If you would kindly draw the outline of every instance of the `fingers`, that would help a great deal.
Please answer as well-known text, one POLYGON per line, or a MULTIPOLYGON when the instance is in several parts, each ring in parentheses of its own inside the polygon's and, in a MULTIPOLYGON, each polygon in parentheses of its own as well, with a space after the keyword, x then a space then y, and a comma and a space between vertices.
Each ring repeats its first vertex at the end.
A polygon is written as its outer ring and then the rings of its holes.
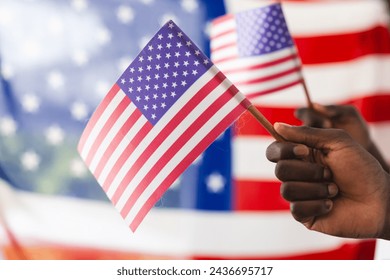
POLYGON ((298 221, 304 224, 306 227, 310 228, 313 223, 314 223, 315 217, 324 215, 330 212, 333 206, 333 201, 329 199, 321 200, 304 201, 294 202, 290 204, 290 210, 294 218, 298 221))
POLYGON ((330 128, 334 126, 334 122, 338 123, 343 122, 347 120, 352 119, 360 120, 360 115, 355 107, 351 105, 329 105, 325 106, 315 103, 314 103, 312 108, 300 108, 295 111, 295 116, 303 122, 307 126, 321 128, 330 128))
POLYGON ((332 179, 332 175, 329 169, 319 164, 306 161, 296 160, 281 160, 277 162, 275 169, 275 174, 278 179, 284 182, 291 181, 317 182, 327 182, 332 179))
POLYGON ((281 194, 283 198, 291 202, 310 200, 318 200, 331 198, 335 197, 338 193, 338 187, 333 183, 322 183, 324 182, 319 183, 299 182, 284 182, 281 186, 281 194))
POLYGON ((331 199, 338 195, 338 187, 333 183, 319 183, 297 182, 284 182, 281 187, 281 194, 286 200, 290 202, 290 210, 294 218, 305 225, 306 227, 310 228, 314 222, 316 217, 324 215, 330 212, 333 206, 333 202, 331 199))
POLYGON ((295 111, 295 116, 302 121, 304 125, 312 127, 321 128, 330 128, 332 127, 332 123, 330 119, 327 115, 316 110, 315 106, 313 110, 313 108, 300 108, 295 111))
POLYGON ((310 150, 307 146, 299 144, 295 144, 290 142, 273 142, 272 144, 267 147, 266 154, 267 159, 271 161, 272 162, 276 162, 282 159, 304 159, 309 157, 311 152, 310 150))
POLYGON ((275 123, 274 127, 277 133, 281 135, 285 139, 291 142, 303 144, 311 148, 322 150, 331 150, 335 144, 346 143, 350 143, 354 141, 351 138, 345 131, 338 129, 324 129, 314 128, 303 126, 298 127, 285 124, 281 123, 275 123))

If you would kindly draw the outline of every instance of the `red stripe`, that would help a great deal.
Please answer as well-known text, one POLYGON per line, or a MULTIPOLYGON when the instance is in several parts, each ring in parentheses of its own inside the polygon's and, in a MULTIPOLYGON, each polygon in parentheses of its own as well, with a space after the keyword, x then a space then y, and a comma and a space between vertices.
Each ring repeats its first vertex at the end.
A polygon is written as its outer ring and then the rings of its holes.
MULTIPOLYGON (((117 147, 122 141, 130 130, 141 116, 142 114, 140 110, 136 109, 127 120, 123 125, 119 131, 115 136, 105 151, 101 158, 102 159, 109 159, 115 151, 117 147)), ((106 161, 102 160, 100 160, 94 172, 95 178, 99 178, 103 170, 106 163, 106 161)))
MULTIPOLYGON (((231 41, 233 42, 229 42, 223 45, 221 45, 217 47, 213 47, 212 46, 211 51, 213 54, 214 55, 219 51, 223 50, 223 49, 236 46, 237 42, 235 41, 231 41)), ((227 32, 226 32, 220 36, 225 35, 226 35, 230 33, 234 33, 231 31, 227 32)))
POLYGON ((176 167, 165 179, 159 187, 150 197, 140 210, 130 225, 131 230, 135 231, 145 216, 150 210, 161 196, 166 190, 176 179, 178 175, 182 174, 189 165, 228 127, 236 118, 246 110, 247 100, 245 99, 233 110, 213 128, 207 136, 203 138, 185 158, 176 167))
POLYGON ((316 64, 347 61, 367 55, 372 54, 390 54, 390 36, 387 27, 383 26, 378 26, 368 30, 355 33, 310 37, 294 37, 296 45, 299 51, 303 64, 316 64))
POLYGON ((234 182, 234 192, 233 199, 234 209, 238 211, 272 211, 289 210, 289 203, 283 199, 280 193, 280 182, 264 181, 254 181, 235 179, 234 182))
POLYGON ((236 83, 237 86, 244 85, 249 85, 277 79, 293 73, 300 72, 301 67, 294 67, 294 68, 281 72, 279 72, 276 74, 271 75, 255 79, 242 81, 236 83))
MULTIPOLYGON (((352 60, 366 55, 375 54, 390 54, 390 33, 386 26, 377 26, 368 30, 352 33, 335 34, 318 36, 305 36, 293 35, 295 43, 301 58, 302 63, 307 65, 316 64, 340 62, 352 60)), ((214 61, 214 63, 219 63, 239 57, 237 55, 214 61)))
MULTIPOLYGON (((166 165, 195 134, 205 125, 206 121, 210 119, 214 114, 220 110, 222 106, 228 102, 232 98, 232 94, 236 94, 238 91, 236 87, 233 86, 228 89, 210 105, 202 113, 197 119, 193 121, 190 125, 165 152, 152 168, 148 172, 142 180, 136 187, 132 193, 124 206, 121 211, 121 216, 126 217, 131 209, 134 205, 138 199, 153 180, 166 165)), ((181 174, 175 174, 178 176, 175 179, 181 174)))
MULTIPOLYGON (((366 121, 370 123, 374 123, 390 121, 390 92, 386 93, 378 93, 378 95, 369 96, 343 102, 343 104, 350 104, 356 106, 361 112, 366 121)), ((271 123, 280 122, 285 122, 294 125, 301 125, 300 121, 294 117, 295 107, 287 107, 283 108, 279 107, 268 107, 255 105, 258 109, 271 123)), ((239 135, 270 135, 248 112, 245 112, 236 123, 236 133, 239 135)))
POLYGON ((98 135, 94 141, 85 160, 85 161, 88 166, 92 163, 91 162, 94 157, 96 152, 106 137, 108 133, 111 129, 113 125, 114 125, 131 103, 129 98, 123 98, 121 102, 120 102, 106 122, 100 130, 98 135))
POLYGON ((217 18, 212 21, 212 26, 215 27, 218 25, 223 24, 227 21, 231 20, 235 17, 234 16, 233 14, 228 14, 217 18))
MULTIPOLYGON (((326 250, 307 253, 286 254, 277 256, 273 255, 267 255, 259 253, 255 255, 246 255, 242 254, 238 255, 204 254, 200 255, 194 254, 187 255, 184 259, 182 255, 171 253, 167 253, 163 254, 150 252, 146 253, 141 250, 137 251, 119 249, 119 250, 114 249, 98 248, 79 245, 73 245, 40 241, 39 244, 29 245, 23 245, 23 251, 34 260, 127 260, 157 260, 170 259, 175 260, 182 259, 205 260, 285 260, 372 260, 374 257, 376 244, 375 240, 364 240, 354 243, 349 243, 341 245, 337 248, 332 250, 326 250)), ((3 245, 5 259, 20 259, 15 253, 13 249, 3 245)))
POLYGON ((78 144, 78 150, 81 154, 81 152, 84 148, 85 143, 87 140, 96 123, 106 109, 109 104, 111 101, 116 95, 120 89, 120 87, 116 84, 115 83, 106 96, 103 100, 99 105, 95 112, 92 116, 87 125, 84 131, 78 144))
POLYGON ((299 79, 290 83, 277 87, 266 90, 261 91, 249 92, 244 94, 250 99, 261 95, 263 95, 275 92, 288 88, 301 83, 302 82, 302 78, 299 78, 299 79))
MULTIPOLYGON (((145 163, 164 140, 182 121, 193 109, 198 103, 206 97, 208 93, 219 85, 222 77, 220 73, 217 73, 208 83, 203 86, 200 90, 190 101, 186 103, 180 111, 174 116, 153 141, 148 146, 144 151, 137 159, 133 165, 128 171, 116 190, 111 200, 115 204, 116 204, 126 188, 127 188, 133 178, 142 167, 145 163)), ((137 146, 134 146, 130 149, 133 149, 137 146)))
POLYGON ((219 255, 197 255, 193 256, 194 259, 199 260, 268 260, 371 260, 374 258, 376 241, 374 240, 367 240, 365 241, 359 241, 359 243, 344 244, 337 248, 333 250, 327 250, 312 252, 308 253, 285 254, 279 256, 262 254, 244 256, 240 255, 233 256, 219 255))
POLYGON ((117 160, 103 184, 103 189, 107 192, 117 174, 121 169, 127 160, 134 150, 134 147, 137 147, 148 133, 150 132, 153 127, 151 123, 147 121, 136 135, 131 139, 129 143, 126 147, 124 151, 117 160))
MULTIPOLYGON (((266 68, 280 64, 290 60, 296 60, 297 64, 299 65, 300 64, 298 60, 295 59, 297 59, 297 54, 294 53, 285 57, 268 62, 264 63, 260 63, 255 65, 250 66, 244 65, 238 65, 234 68, 229 70, 223 71, 225 74, 232 73, 248 71, 252 70, 256 70, 266 68)), ((234 63, 239 63, 239 61, 234 61, 236 62, 231 62, 234 63)))

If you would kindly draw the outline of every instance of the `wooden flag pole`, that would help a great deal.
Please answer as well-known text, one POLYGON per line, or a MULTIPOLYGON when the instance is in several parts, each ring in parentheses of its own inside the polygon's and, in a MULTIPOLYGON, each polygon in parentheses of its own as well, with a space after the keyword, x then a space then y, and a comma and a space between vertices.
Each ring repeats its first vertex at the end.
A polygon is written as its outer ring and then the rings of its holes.
POLYGON ((252 104, 247 109, 262 125, 275 139, 276 140, 280 142, 285 142, 285 139, 276 132, 273 126, 257 108, 252 104))
POLYGON ((310 109, 314 109, 313 103, 310 96, 306 83, 304 79, 302 79, 302 83, 304 90, 304 91, 308 105, 309 110, 310 109))

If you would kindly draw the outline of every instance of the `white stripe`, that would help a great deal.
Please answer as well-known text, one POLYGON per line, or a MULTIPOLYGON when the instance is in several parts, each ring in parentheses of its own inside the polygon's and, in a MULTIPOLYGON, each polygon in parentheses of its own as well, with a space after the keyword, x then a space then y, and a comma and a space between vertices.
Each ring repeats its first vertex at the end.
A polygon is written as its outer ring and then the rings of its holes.
POLYGON ((96 151, 96 152, 90 164, 90 170, 95 170, 101 159, 101 158, 114 138, 118 133, 123 125, 128 119, 131 115, 136 109, 136 106, 131 102, 117 119, 114 123, 101 143, 96 151))
POLYGON ((270 53, 266 55, 262 55, 247 57, 237 58, 228 60, 224 62, 216 63, 216 66, 223 71, 226 72, 239 69, 238 67, 249 67, 269 63, 273 61, 285 58, 292 55, 297 54, 297 51, 295 47, 290 48, 286 48, 275 52, 270 53))
MULTIPOLYGON (((181 163, 184 158, 190 153, 201 140, 207 136, 209 132, 213 130, 217 124, 225 118, 227 114, 228 114, 237 107, 240 102, 245 98, 244 95, 239 92, 236 96, 223 105, 224 106, 212 116, 189 140, 175 155, 160 171, 155 177, 153 181, 142 194, 137 201, 125 219, 126 222, 131 223, 139 212, 143 206, 152 195, 166 177, 168 173, 169 175, 177 165, 181 163)), ((226 90, 229 87, 225 87, 226 90)))
MULTIPOLYGON (((184 94, 180 99, 180 102, 175 102, 171 108, 165 114, 135 149, 131 155, 122 166, 120 170, 117 174, 110 187, 107 193, 108 197, 112 197, 112 196, 129 169, 132 167, 136 159, 138 159, 143 152, 145 148, 149 146, 150 144, 157 136, 173 117, 182 105, 189 101, 192 96, 184 94)), ((189 88, 195 92, 199 91, 204 85, 206 83, 212 79, 218 71, 215 67, 212 67, 189 88)), ((143 116, 140 117, 144 118, 143 116)))
MULTIPOLYGON (((274 174, 275 164, 267 160, 265 155, 267 147, 275 140, 269 136, 245 136, 239 135, 233 139, 233 146, 232 150, 233 156, 232 160, 233 164, 233 176, 241 180, 277 181, 279 181, 274 174)), ((382 123, 369 123, 369 127, 372 138, 382 153, 386 161, 390 163, 390 147, 387 140, 390 139, 390 122, 384 122, 382 123)))
MULTIPOLYGON (((369 29, 377 25, 387 26, 388 20, 387 10, 385 1, 379 0, 357 0, 353 1, 332 1, 287 2, 283 2, 283 10, 291 33, 295 36, 308 36, 312 35, 317 36, 321 34, 328 34, 356 32, 369 29)), ((241 11, 258 7, 262 1, 254 0, 225 0, 229 13, 235 13, 241 11)))
POLYGON ((388 122, 374 123, 370 123, 368 124, 371 136, 386 161, 390 164, 390 147, 389 143, 390 135, 390 121, 386 121, 388 122))
POLYGON ((236 22, 234 18, 233 16, 233 18, 225 20, 222 22, 216 23, 212 23, 210 33, 210 37, 214 37, 224 33, 228 31, 233 30, 236 28, 236 22))
MULTIPOLYGON (((345 102, 351 99, 360 98, 379 93, 390 92, 390 79, 387 77, 390 72, 390 55, 370 55, 345 63, 340 63, 326 64, 319 66, 312 66, 304 65, 303 72, 310 94, 314 102, 325 104, 332 104, 345 102)), ((251 101, 256 104, 267 106, 283 107, 286 106, 306 106, 306 101, 302 86, 298 85, 281 91, 260 97, 251 101)))
MULTIPOLYGON (((219 85, 202 100, 169 134, 153 153, 134 177, 123 193, 120 199, 116 205, 118 209, 122 209, 124 205, 134 190, 153 167, 162 157, 163 155, 187 129, 205 110, 212 103, 221 96, 221 94, 232 84, 226 80, 219 85)), ((176 103, 170 108, 171 113, 177 113, 188 101, 185 95, 194 96, 194 88, 190 87, 176 103)), ((170 119, 159 120, 168 123, 170 119)), ((171 173, 167 171, 166 175, 171 173)), ((143 145, 144 149, 147 146, 143 145)), ((179 160, 176 165, 180 162, 179 160)))
MULTIPOLYGON (((132 179, 128 186, 126 188, 116 206, 118 209, 122 209, 125 204, 135 189, 158 161, 161 159, 164 154, 187 129, 204 111, 211 104, 225 91, 232 84, 226 80, 219 85, 202 100, 169 134, 159 145, 159 146, 147 160, 142 167, 132 179)), ((170 113, 176 115, 187 102, 188 104, 188 94, 190 97, 194 96, 194 88, 190 87, 175 104, 177 106, 171 106, 170 113)), ((108 193, 109 198, 113 195, 117 188, 117 187, 108 193)), ((151 141, 149 134, 144 140, 148 143, 151 141)), ((140 143, 144 150, 148 147, 142 143, 140 143)), ((137 160, 140 156, 133 156, 135 157, 133 161, 137 160)), ((165 120, 161 119, 160 121, 169 122, 168 118, 165 120)), ((201 141, 199 137, 196 141, 201 141)), ((194 134, 191 138, 195 138, 194 134)), ((128 170, 131 165, 129 165, 128 170)), ((170 173, 165 173, 166 175, 170 173)), ((156 181, 155 177, 154 181, 156 181)))
POLYGON ((232 31, 231 33, 228 33, 217 38, 211 39, 210 44, 210 45, 212 52, 214 52, 219 51, 215 49, 229 44, 237 43, 237 33, 232 31))
POLYGON ((81 156, 85 159, 86 159, 93 144, 95 140, 99 134, 101 130, 101 129, 118 106, 122 100, 127 96, 124 95, 120 95, 116 94, 100 117, 91 131, 87 139, 81 152, 81 156))
MULTIPOLYGON (((267 67, 258 69, 237 71, 237 72, 226 73, 227 78, 228 78, 234 83, 239 83, 257 79, 263 78, 284 72, 296 68, 300 65, 298 60, 292 59, 281 63, 267 67)), ((223 71, 223 69, 220 70, 223 71)), ((299 71, 301 70, 296 70, 299 71)))
MULTIPOLYGON (((106 164, 105 164, 99 177, 98 176, 98 181, 102 186, 105 181, 112 170, 112 169, 119 158, 123 153, 127 147, 131 140, 133 136, 134 135, 139 131, 140 131, 147 121, 146 118, 145 118, 141 116, 132 127, 129 131, 123 138, 114 151, 107 160, 106 164)), ((96 171, 92 169, 91 170, 93 174, 96 171)), ((124 94, 121 90, 120 93, 124 94)))
POLYGON ((274 89, 294 82, 301 80, 302 78, 300 71, 298 71, 272 80, 266 81, 261 82, 248 85, 237 85, 237 86, 243 94, 248 95, 256 94, 260 92, 274 89))
POLYGON ((276 181, 278 180, 274 174, 275 164, 267 160, 265 153, 267 148, 274 140, 273 138, 265 136, 240 136, 233 138, 232 154, 233 170, 233 177, 242 180, 251 180, 272 181, 276 181))
POLYGON ((179 210, 153 209, 143 222, 136 233, 132 234, 112 205, 107 203, 26 193, 14 193, 0 183, 0 205, 10 205, 4 213, 11 229, 23 244, 44 245, 48 243, 75 247, 116 250, 122 252, 153 254, 172 256, 179 258, 198 254, 229 257, 250 256, 286 256, 311 252, 320 252, 335 249, 344 244, 356 241, 328 236, 310 231, 294 220, 288 212, 266 213, 245 212, 239 213, 179 210), (56 209, 55 213, 46 209, 56 209))
POLYGON ((223 62, 224 59, 233 59, 239 56, 239 51, 238 53, 237 45, 232 45, 234 46, 227 47, 211 53, 211 59, 217 66, 217 63, 223 62))

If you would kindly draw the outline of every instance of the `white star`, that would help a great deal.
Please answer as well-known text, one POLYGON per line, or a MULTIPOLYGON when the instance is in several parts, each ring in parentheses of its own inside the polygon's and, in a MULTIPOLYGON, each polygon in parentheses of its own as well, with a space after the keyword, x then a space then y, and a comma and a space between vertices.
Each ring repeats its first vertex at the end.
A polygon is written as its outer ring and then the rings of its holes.
POLYGON ((40 101, 38 97, 34 94, 27 94, 22 97, 21 102, 22 106, 24 111, 30 113, 34 113, 38 111, 40 105, 40 101))
POLYGON ((215 172, 206 177, 206 185, 209 191, 214 193, 218 193, 222 191, 224 188, 225 184, 225 180, 223 176, 219 173, 215 172))
POLYGON ((25 56, 29 58, 33 58, 38 57, 43 54, 42 53, 43 49, 41 43, 37 41, 35 41, 31 39, 26 39, 21 45, 22 51, 25 56))
POLYGON ((73 159, 72 159, 70 163, 70 171, 73 176, 76 177, 80 178, 85 176, 87 173, 87 169, 83 161, 77 158, 73 159))
POLYGON ((12 66, 9 64, 4 63, 4 64, 1 65, 0 70, 2 77, 6 80, 8 80, 12 78, 15 74, 15 72, 12 66))
POLYGON ((96 37, 99 44, 104 45, 110 42, 111 40, 111 33, 108 29, 104 28, 99 28, 96 34, 96 37))
POLYGON ((198 1, 196 0, 181 0, 181 7, 186 11, 191 13, 198 9, 199 5, 198 1))
POLYGON ((46 139, 48 143, 55 146, 60 144, 63 142, 64 138, 64 133, 62 129, 57 125, 53 125, 46 129, 45 133, 46 139))
POLYGON ((86 0, 72 0, 71 5, 75 10, 79 12, 85 10, 88 6, 88 4, 86 0))
POLYGON ((49 32, 55 36, 62 36, 64 32, 64 23, 61 19, 60 17, 53 16, 51 17, 50 17, 47 23, 47 27, 49 32))
POLYGON ((50 87, 55 90, 58 90, 63 88, 65 84, 65 80, 64 76, 60 71, 54 70, 50 72, 49 73, 47 77, 47 81, 50 87))
POLYGON ((117 17, 120 22, 124 24, 128 24, 132 22, 134 19, 135 15, 133 10, 131 7, 124 5, 122 5, 118 7, 117 12, 117 17))
POLYGON ((140 2, 146 5, 149 5, 155 1, 153 0, 139 0, 140 2))
POLYGON ((85 103, 76 101, 76 102, 73 103, 70 108, 71 115, 74 119, 79 121, 83 120, 87 117, 88 113, 88 109, 85 103))
POLYGON ((106 81, 100 81, 102 80, 98 81, 95 87, 95 89, 98 95, 101 96, 105 96, 110 88, 111 86, 111 84, 106 81))
POLYGON ((17 129, 17 124, 13 118, 7 117, 3 117, 1 118, 0 119, 0 131, 1 135, 7 136, 11 136, 14 135, 17 129))
MULTIPOLYGON (((166 14, 165 14, 160 18, 159 22, 161 26, 168 22, 169 20, 173 20, 175 23, 180 24, 180 23, 177 17, 173 14, 168 13, 166 14)), ((173 24, 172 23, 172 27, 169 28, 173 28, 173 24)))
POLYGON ((72 59, 75 63, 78 66, 82 66, 86 64, 89 60, 87 52, 83 50, 76 50, 72 55, 72 59))
POLYGON ((41 161, 39 155, 34 151, 30 150, 22 154, 20 158, 21 164, 24 170, 30 171, 34 171, 38 169, 40 162, 41 161))

